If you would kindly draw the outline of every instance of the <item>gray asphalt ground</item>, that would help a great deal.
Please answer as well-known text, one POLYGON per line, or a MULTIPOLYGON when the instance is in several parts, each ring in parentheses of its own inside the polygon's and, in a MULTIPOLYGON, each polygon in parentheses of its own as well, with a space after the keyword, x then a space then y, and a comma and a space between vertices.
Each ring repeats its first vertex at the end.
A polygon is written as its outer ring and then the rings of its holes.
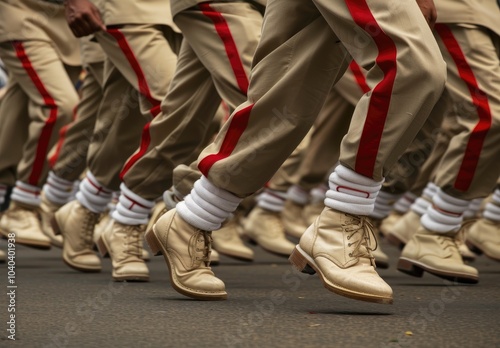
MULTIPOLYGON (((169 285, 167 270, 162 257, 155 257, 149 264, 152 280, 148 283, 116 283, 111 281, 111 266, 109 258, 104 260, 102 273, 94 274, 77 273, 62 263, 61 250, 39 251, 18 246, 16 252, 15 342, 8 339, 8 312, 9 296, 4 295, 0 304, 1 326, 0 347, 18 346, 23 347, 489 347, 500 347, 500 264, 481 257, 473 264, 480 270, 480 282, 476 285, 455 285, 430 275, 416 279, 398 272, 395 268, 399 251, 382 242, 384 249, 391 257, 391 269, 379 271, 395 292, 393 305, 372 304, 343 298, 324 289, 317 276, 308 276, 294 273, 287 260, 266 253, 255 246, 256 261, 249 264, 222 257, 220 266, 214 267, 215 272, 225 282, 229 297, 227 301, 203 302, 189 299, 175 292, 169 285)), ((0 284, 6 294, 13 288, 7 288, 7 265, 0 265, 0 284)), ((6 242, 1 240, 0 245, 5 251, 6 242)))

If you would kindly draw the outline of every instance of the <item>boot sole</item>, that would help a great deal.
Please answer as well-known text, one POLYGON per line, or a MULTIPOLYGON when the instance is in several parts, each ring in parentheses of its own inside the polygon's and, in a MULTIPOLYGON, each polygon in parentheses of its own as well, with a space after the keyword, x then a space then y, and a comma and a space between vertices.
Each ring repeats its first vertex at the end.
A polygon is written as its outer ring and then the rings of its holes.
POLYGON ((169 273, 171 284, 174 289, 178 292, 188 297, 200 300, 227 300, 227 293, 208 293, 192 292, 178 284, 173 274, 173 264, 170 260, 168 253, 164 247, 161 243, 156 235, 156 225, 154 225, 152 229, 145 233, 145 239, 149 246, 153 255, 156 256, 163 254, 169 273))
POLYGON ((466 244, 469 249, 473 252, 478 255, 482 255, 483 254, 489 258, 495 261, 500 262, 500 258, 498 258, 491 256, 483 251, 480 247, 477 246, 473 243, 468 240, 466 240, 466 244))
POLYGON ((96 267, 81 266, 76 264, 75 264, 66 258, 66 256, 64 253, 64 243, 66 243, 64 236, 62 233, 57 221, 56 217, 54 216, 51 220, 51 224, 55 235, 62 235, 63 235, 63 255, 62 256, 64 263, 71 268, 81 272, 88 273, 97 273, 101 272, 102 266, 96 267))
MULTIPOLYGON (((51 243, 49 242, 45 242, 29 240, 21 238, 18 238, 16 235, 15 240, 15 244, 17 245, 21 245, 35 249, 42 250, 47 250, 51 249, 51 243)), ((8 235, 9 233, 2 229, 0 229, 0 235, 1 233, 3 239, 9 239, 8 235)))
POLYGON ((461 283, 471 284, 475 284, 479 281, 478 277, 462 273, 448 272, 436 269, 425 265, 419 262, 402 257, 400 257, 397 265, 397 269, 402 272, 409 275, 417 277, 422 277, 424 271, 425 271, 435 276, 451 281, 461 283))
POLYGON ((149 276, 139 275, 127 275, 115 276, 113 275, 112 277, 114 281, 119 282, 127 281, 128 282, 149 282, 149 276))
POLYGON ((289 258, 290 263, 300 272, 309 274, 311 275, 317 273, 326 289, 339 295, 353 299, 369 302, 384 304, 393 304, 393 297, 384 297, 353 291, 332 283, 327 280, 312 259, 302 251, 302 249, 297 245, 289 258))

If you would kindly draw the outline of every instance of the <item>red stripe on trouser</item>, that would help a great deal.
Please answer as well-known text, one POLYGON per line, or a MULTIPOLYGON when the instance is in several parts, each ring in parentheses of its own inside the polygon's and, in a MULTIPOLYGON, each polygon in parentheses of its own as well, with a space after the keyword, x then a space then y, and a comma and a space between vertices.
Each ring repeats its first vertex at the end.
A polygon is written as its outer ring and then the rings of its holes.
MULTIPOLYGON (((151 109, 149 110, 153 117, 159 114, 161 110, 160 102, 152 97, 146 78, 140 65, 123 33, 118 29, 113 28, 107 30, 117 41, 117 42, 135 73, 138 80, 139 91, 152 105, 151 109)), ((120 178, 123 179, 123 177, 130 168, 144 155, 148 148, 151 140, 149 132, 149 122, 143 129, 141 138, 141 142, 139 150, 126 162, 120 174, 120 178)))
POLYGON ((352 71, 356 81, 363 93, 367 93, 370 89, 366 82, 366 80, 365 76, 360 67, 354 60, 352 60, 349 66, 350 70, 352 71))
MULTIPOLYGON (((49 165, 52 169, 54 167, 57 161, 61 151, 63 145, 65 140, 65 137, 69 128, 70 128, 73 123, 70 123, 62 127, 59 133, 59 139, 54 153, 49 159, 49 165)), ((73 122, 75 121, 78 106, 76 106, 73 110, 73 122)))
POLYGON ((33 167, 29 176, 28 183, 31 185, 37 185, 39 180, 45 163, 50 140, 54 126, 57 120, 58 110, 55 99, 51 96, 40 79, 27 55, 22 42, 20 41, 13 41, 12 44, 16 52, 16 56, 21 62, 23 67, 34 84, 44 101, 44 105, 50 110, 49 115, 41 131, 38 141, 33 164, 33 167))
POLYGON ((203 3, 198 5, 204 15, 209 18, 213 22, 217 33, 223 42, 225 49, 227 55, 240 90, 246 95, 248 90, 249 83, 248 78, 242 63, 241 58, 227 22, 221 13, 215 10, 207 3, 203 3))
POLYGON ((218 153, 216 154, 206 156, 199 162, 198 167, 205 177, 207 176, 210 169, 216 162, 226 158, 233 152, 241 136, 247 127, 249 120, 251 111, 254 105, 252 104, 239 110, 234 114, 232 119, 230 118, 228 129, 218 153))
POLYGON ((355 23, 361 28, 371 28, 366 33, 372 37, 379 51, 376 61, 377 66, 381 69, 384 75, 383 79, 373 88, 362 132, 356 157, 355 170, 358 173, 368 177, 372 177, 379 148, 390 104, 392 92, 397 72, 397 51, 396 46, 392 39, 385 33, 374 18, 368 5, 365 0, 346 0, 346 4, 355 23))
POLYGON ((468 190, 473 179, 479 159, 485 138, 491 126, 492 117, 487 94, 480 88, 471 67, 467 62, 466 58, 460 46, 449 27, 444 24, 435 24, 435 30, 441 38, 449 53, 457 67, 460 78, 465 82, 470 93, 472 101, 476 109, 479 119, 470 136, 467 145, 459 171, 453 186, 458 190, 464 191, 468 190))
POLYGON ((146 78, 139 62, 133 52, 124 34, 118 29, 114 28, 111 28, 106 31, 115 38, 119 46, 133 70, 136 75, 138 81, 139 91, 150 102, 152 106, 150 111, 155 117, 159 112, 160 101, 155 99, 151 94, 146 78))
POLYGON ((120 178, 123 182, 123 178, 128 171, 146 152, 149 146, 151 140, 149 131, 150 125, 151 122, 148 122, 143 129, 142 133, 140 146, 138 151, 126 162, 120 174, 120 178))

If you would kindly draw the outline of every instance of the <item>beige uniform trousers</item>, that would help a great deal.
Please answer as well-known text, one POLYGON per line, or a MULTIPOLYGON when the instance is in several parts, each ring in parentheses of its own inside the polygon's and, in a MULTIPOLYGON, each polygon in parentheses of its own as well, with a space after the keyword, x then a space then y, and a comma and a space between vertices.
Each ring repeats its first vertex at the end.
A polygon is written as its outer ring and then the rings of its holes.
POLYGON ((143 155, 149 144, 149 121, 159 113, 161 100, 167 93, 175 68, 177 58, 176 56, 182 37, 166 25, 142 24, 127 24, 127 25, 107 27, 107 32, 96 33, 96 37, 105 54, 103 95, 91 143, 88 150, 87 165, 100 184, 112 190, 118 190, 120 182, 119 174, 128 158, 133 163, 143 155))
POLYGON ((61 129, 59 139, 56 145, 52 149, 48 158, 52 171, 59 177, 69 181, 73 181, 79 178, 86 167, 86 160, 88 148, 92 137, 98 110, 100 105, 103 93, 103 81, 104 61, 105 57, 99 44, 90 41, 89 38, 82 38, 81 43, 82 63, 86 72, 80 92, 81 97, 75 112, 75 120, 61 129))
POLYGON ((351 121, 355 106, 363 94, 369 90, 363 73, 358 65, 353 60, 345 73, 335 86, 331 89, 310 134, 310 140, 303 147, 304 140, 289 158, 283 164, 267 185, 271 190, 286 191, 290 186, 295 184, 308 191, 324 183, 333 167, 338 160, 341 140, 347 132, 351 121), (294 156, 299 150, 301 154, 294 156))
POLYGON ((59 129, 72 120, 73 111, 78 101, 78 96, 74 86, 80 72, 81 68, 64 65, 57 51, 52 43, 40 40, 4 42, 0 44, 0 55, 10 74, 10 81, 0 109, 0 184, 14 185, 16 179, 31 185, 41 187, 45 181, 49 168, 46 158, 49 150, 57 141, 59 129))
MULTIPOLYGON (((181 12, 174 16, 174 21, 183 32, 184 38, 179 55, 178 63, 171 89, 162 104, 162 113, 152 122, 149 130, 151 139, 147 152, 142 158, 130 165, 130 160, 125 166, 123 180, 127 187, 145 199, 154 200, 172 185, 173 170, 178 164, 189 163, 198 157, 195 150, 207 136, 207 131, 222 98, 232 110, 245 101, 252 58, 260 38, 262 19, 260 12, 249 3, 241 2, 232 3, 205 3, 181 12)), ((199 177, 200 173, 195 171, 195 175, 199 177)))
POLYGON ((438 167, 434 181, 445 192, 455 197, 468 200, 487 196, 493 189, 500 174, 500 36, 492 31, 480 26, 473 25, 447 24, 436 24, 435 31, 437 40, 448 67, 447 87, 454 102, 454 110, 459 131, 450 141, 449 145, 438 167))
POLYGON ((411 0, 399 2, 397 7, 391 1, 273 0, 268 2, 261 41, 256 52, 247 102, 238 107, 224 126, 213 144, 206 148, 199 159, 199 169, 215 185, 242 197, 253 193, 264 185, 305 136, 319 113, 332 84, 340 78, 349 64, 351 55, 362 67, 369 68, 366 78, 369 86, 373 86, 371 92, 364 94, 354 112, 350 128, 341 143, 340 162, 359 173, 376 180, 382 180, 418 132, 443 90, 445 77, 445 66, 432 34, 416 3, 411 0))

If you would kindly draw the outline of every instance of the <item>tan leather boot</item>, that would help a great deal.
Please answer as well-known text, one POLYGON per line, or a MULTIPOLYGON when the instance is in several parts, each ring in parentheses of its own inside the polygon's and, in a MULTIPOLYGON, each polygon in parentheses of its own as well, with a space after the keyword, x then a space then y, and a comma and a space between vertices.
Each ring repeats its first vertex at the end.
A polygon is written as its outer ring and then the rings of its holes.
POLYGON ((303 214, 304 210, 304 206, 298 204, 288 199, 285 203, 283 211, 281 212, 281 216, 283 223, 284 228, 286 233, 291 236, 296 238, 300 238, 307 228, 308 226, 304 218, 303 214))
POLYGON ((402 249, 415 233, 420 225, 420 215, 411 210, 410 210, 402 216, 393 226, 388 232, 385 236, 388 242, 397 247, 402 249))
POLYGON ((500 261, 500 223, 483 218, 481 218, 471 227, 467 236, 466 237, 466 242, 471 250, 479 254, 483 253, 488 257, 496 261, 500 261))
POLYGON ((42 231, 50 240, 52 245, 61 249, 63 245, 63 239, 62 235, 55 235, 52 226, 51 222, 55 213, 61 206, 53 203, 48 200, 42 191, 41 197, 40 216, 42 231))
POLYGON ((63 234, 63 260, 69 266, 79 271, 86 272, 100 272, 101 268, 101 263, 100 259, 93 250, 94 245, 93 236, 95 226, 101 214, 93 212, 82 206, 76 199, 60 208, 54 215, 52 223, 55 234, 63 234))
POLYGON ((376 267, 383 269, 385 269, 389 268, 389 258, 387 254, 383 251, 380 242, 380 226, 382 222, 382 220, 371 218, 371 220, 374 230, 374 234, 376 241, 376 249, 375 247, 373 251, 372 249, 372 254, 375 259, 376 267))
POLYGON ((219 230, 212 232, 214 250, 216 250, 221 254, 243 261, 253 261, 254 255, 253 250, 246 246, 243 242, 240 236, 242 228, 239 224, 237 217, 234 215, 225 222, 219 230))
POLYGON ((463 260, 466 262, 474 261, 476 258, 476 253, 470 250, 466 243, 467 237, 472 226, 477 222, 478 218, 473 218, 471 219, 466 219, 462 222, 461 227, 455 238, 456 243, 463 260))
POLYGON ((214 275, 210 267, 210 259, 212 238, 210 232, 200 230, 188 224, 177 214, 176 209, 172 209, 162 216, 150 230, 146 232, 146 240, 154 255, 163 254, 168 267, 172 286, 178 292, 192 298, 204 300, 225 300, 227 296, 224 283, 214 275))
POLYGON ((7 238, 10 233, 15 233, 15 242, 18 244, 38 249, 51 249, 51 240, 43 233, 39 217, 39 208, 20 204, 16 202, 11 202, 10 207, 7 211, 5 211, 0 220, 0 234, 7 238))
POLYGON ((397 269, 412 276, 421 277, 425 271, 442 278, 463 283, 478 283, 478 272, 475 268, 465 265, 455 242, 456 232, 444 234, 432 232, 420 226, 418 230, 405 246, 399 259, 397 269))
POLYGON ((393 303, 392 289, 376 272, 374 258, 371 253, 372 247, 375 243, 372 226, 368 218, 345 213, 326 207, 314 223, 306 231, 295 248, 289 260, 299 271, 311 274, 318 273, 322 282, 327 289, 337 294, 358 300, 388 304, 393 303))
POLYGON ((385 237, 386 237, 389 232, 393 227, 395 224, 404 214, 401 213, 393 210, 385 219, 383 219, 380 225, 379 230, 381 234, 385 237))
POLYGON ((112 275, 113 280, 118 281, 149 281, 149 270, 142 258, 143 244, 143 238, 146 225, 125 225, 113 220, 107 226, 101 235, 97 244, 100 252, 103 257, 108 254, 111 257, 113 270, 112 275))
POLYGON ((244 231, 243 235, 251 241, 257 244, 267 251, 280 256, 288 257, 296 246, 287 239, 286 239, 283 225, 280 213, 266 210, 256 205, 247 218, 244 225, 244 231))

